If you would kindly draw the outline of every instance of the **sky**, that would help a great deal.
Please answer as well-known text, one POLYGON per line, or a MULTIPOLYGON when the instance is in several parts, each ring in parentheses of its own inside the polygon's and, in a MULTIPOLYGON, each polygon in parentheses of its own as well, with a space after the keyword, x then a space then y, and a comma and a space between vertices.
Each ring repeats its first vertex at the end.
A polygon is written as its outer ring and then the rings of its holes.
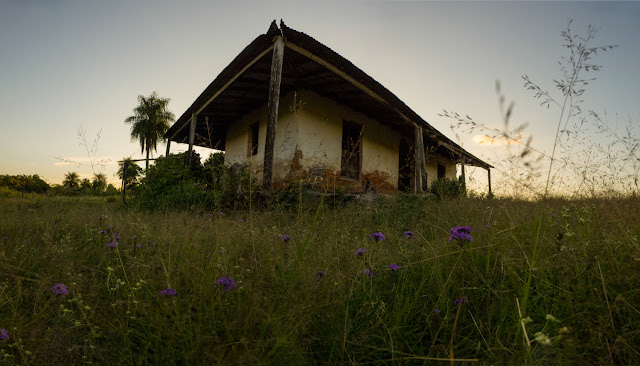
MULTIPOLYGON (((430 124, 477 156, 491 162, 497 147, 478 142, 477 134, 458 134, 450 129, 452 121, 439 115, 444 109, 472 116, 476 120, 499 129, 502 125, 494 84, 499 80, 507 100, 516 102, 511 123, 527 122, 537 148, 548 151, 552 148, 559 111, 541 107, 531 92, 524 89, 523 74, 554 92, 554 80, 561 76, 558 60, 566 54, 560 33, 573 18, 572 30, 582 33, 589 24, 599 27, 598 37, 592 45, 619 45, 613 51, 597 55, 593 61, 603 67, 582 97, 589 108, 608 114, 610 123, 632 121, 640 126, 640 71, 640 2, 535 2, 332 1, 259 2, 255 1, 82 1, 48 0, 44 1, 0 1, 0 174, 37 174, 51 184, 61 183, 66 172, 75 171, 84 179, 102 171, 117 186, 117 161, 125 157, 143 158, 139 143, 130 139, 130 125, 123 123, 137 104, 137 97, 155 92, 171 101, 168 107, 178 118, 211 82, 255 37, 266 32, 272 19, 283 20, 289 27, 306 33, 336 51, 390 90, 430 124), (77 132, 81 131, 90 147, 99 134, 95 159, 106 163, 90 166, 87 152, 77 132)), ((172 152, 187 150, 187 146, 173 143, 172 152)), ((164 154, 165 145, 161 144, 154 156, 164 154)))

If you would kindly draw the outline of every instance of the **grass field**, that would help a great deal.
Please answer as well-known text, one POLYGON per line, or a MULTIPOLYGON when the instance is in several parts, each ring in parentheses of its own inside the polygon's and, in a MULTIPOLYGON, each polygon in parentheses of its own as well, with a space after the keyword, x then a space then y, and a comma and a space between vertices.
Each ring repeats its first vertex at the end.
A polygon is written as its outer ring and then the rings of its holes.
POLYGON ((344 364, 417 365, 454 364, 505 365, 640 365, 640 203, 637 198, 575 201, 548 200, 538 202, 470 199, 439 201, 416 197, 401 197, 378 204, 317 202, 304 207, 264 211, 220 212, 184 211, 148 212, 88 198, 1 199, 0 209, 0 329, 0 364, 46 365, 67 364, 284 365, 340 365, 344 364), (451 227, 470 226, 472 240, 450 239, 451 227), (383 233, 383 241, 372 238, 373 233, 383 233))

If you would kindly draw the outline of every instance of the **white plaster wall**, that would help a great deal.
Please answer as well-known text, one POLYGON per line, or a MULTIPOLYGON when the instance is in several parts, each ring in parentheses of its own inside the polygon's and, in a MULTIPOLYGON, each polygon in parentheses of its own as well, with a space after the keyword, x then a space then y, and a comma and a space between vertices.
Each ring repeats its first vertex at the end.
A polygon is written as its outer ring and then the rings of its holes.
POLYGON ((266 134, 266 105, 265 105, 245 115, 237 122, 232 124, 228 127, 226 132, 225 153, 225 165, 230 166, 236 163, 256 165, 261 161, 260 157, 264 155, 264 141, 266 134), (248 156, 249 150, 249 125, 259 122, 259 139, 258 154, 254 156, 248 156))
POLYGON ((303 169, 308 169, 318 165, 324 165, 328 170, 339 171, 341 162, 342 138, 342 130, 343 120, 364 125, 361 158, 361 173, 365 174, 377 171, 389 175, 389 184, 397 187, 398 173, 398 151, 400 136, 396 131, 365 115, 335 101, 308 90, 299 90, 297 94, 299 109, 295 115, 298 122, 298 147, 302 154, 301 165, 303 169))
MULTIPOLYGON (((235 163, 248 165, 252 176, 258 179, 258 183, 262 183, 267 121, 267 103, 248 113, 227 128, 225 152, 225 165, 231 166, 235 163), (256 155, 251 155, 249 150, 250 126, 257 122, 259 123, 258 146, 258 151, 256 155)), ((292 114, 289 110, 292 97, 286 97, 280 100, 279 111, 279 118, 276 128, 276 134, 274 154, 274 165, 273 169, 274 179, 284 179, 289 173, 297 142, 297 127, 292 114)))
POLYGON ((363 174, 376 171, 388 174, 390 179, 389 183, 397 188, 399 172, 399 146, 401 137, 399 133, 375 120, 370 120, 365 127, 364 132, 363 151, 362 170, 363 174))
POLYGON ((301 169, 309 169, 315 166, 325 166, 328 171, 340 171, 342 142, 342 118, 338 110, 338 104, 326 98, 322 98, 314 92, 301 90, 297 94, 299 108, 296 114, 298 125, 298 148, 302 154, 300 161, 301 169))
POLYGON ((428 176, 428 184, 430 188, 432 180, 437 179, 437 165, 440 164, 445 166, 445 178, 454 179, 456 178, 456 164, 444 157, 438 154, 432 153, 426 156, 426 169, 428 176))
MULTIPOLYGON (((274 179, 283 179, 292 172, 292 164, 297 149, 300 153, 299 166, 305 170, 318 166, 325 166, 328 171, 339 171, 341 162, 342 136, 343 120, 364 125, 361 155, 361 174, 377 172, 388 175, 390 185, 397 187, 398 175, 398 152, 401 136, 395 130, 365 115, 335 101, 308 90, 299 90, 286 94, 280 101, 274 157, 274 179)), ((236 163, 249 164, 252 175, 261 183, 262 179, 267 117, 267 103, 249 112, 227 128, 225 162, 228 167, 236 163), (249 126, 259 121, 259 135, 258 154, 249 156, 249 126)), ((438 157, 438 161, 447 167, 447 177, 455 177, 455 165, 443 157, 438 157)), ((437 162, 427 159, 427 170, 430 180, 437 176, 437 162)))

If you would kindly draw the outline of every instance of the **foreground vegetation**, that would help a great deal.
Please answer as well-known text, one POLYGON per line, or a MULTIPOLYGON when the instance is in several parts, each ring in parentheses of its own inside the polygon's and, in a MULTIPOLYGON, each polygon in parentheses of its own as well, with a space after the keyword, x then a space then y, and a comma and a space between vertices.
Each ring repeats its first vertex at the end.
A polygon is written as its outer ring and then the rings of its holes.
POLYGON ((109 203, 103 198, 57 197, 39 199, 3 198, 0 205, 0 330, 0 364, 183 364, 187 365, 236 364, 388 364, 403 365, 448 364, 452 356, 458 364, 640 364, 640 301, 639 202, 636 198, 583 201, 524 201, 467 199, 440 201, 408 196, 372 205, 361 203, 336 204, 329 197, 306 206, 232 212, 184 211, 148 212, 109 203), (470 226, 473 241, 451 238, 451 227, 470 226))

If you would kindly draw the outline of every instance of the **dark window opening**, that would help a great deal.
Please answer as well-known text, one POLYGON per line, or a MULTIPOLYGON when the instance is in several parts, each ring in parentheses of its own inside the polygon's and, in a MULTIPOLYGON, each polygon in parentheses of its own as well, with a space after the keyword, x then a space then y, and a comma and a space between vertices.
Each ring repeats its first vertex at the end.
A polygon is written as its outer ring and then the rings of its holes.
POLYGON ((250 125, 250 136, 249 147, 250 155, 257 155, 258 151, 259 126, 259 123, 253 123, 255 124, 250 125))
POLYGON ((445 178, 446 173, 446 169, 444 165, 440 164, 438 164, 437 167, 437 178, 440 179, 445 178))
POLYGON ((343 121, 342 146, 341 169, 341 177, 349 179, 358 180, 360 179, 361 156, 362 126, 351 122, 343 121))
POLYGON ((402 191, 409 191, 411 187, 411 182, 413 174, 414 166, 414 160, 412 150, 409 146, 405 139, 401 139, 399 146, 399 166, 398 189, 402 191))

